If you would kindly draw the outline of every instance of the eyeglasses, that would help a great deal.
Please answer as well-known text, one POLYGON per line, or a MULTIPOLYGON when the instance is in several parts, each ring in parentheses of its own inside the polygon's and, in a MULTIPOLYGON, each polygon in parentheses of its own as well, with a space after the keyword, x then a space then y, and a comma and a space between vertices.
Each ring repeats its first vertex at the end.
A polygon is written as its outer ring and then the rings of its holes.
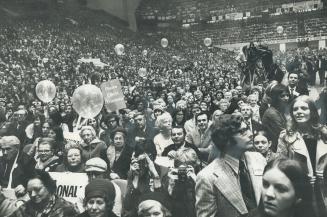
POLYGON ((38 150, 39 153, 50 153, 52 151, 50 150, 38 150))

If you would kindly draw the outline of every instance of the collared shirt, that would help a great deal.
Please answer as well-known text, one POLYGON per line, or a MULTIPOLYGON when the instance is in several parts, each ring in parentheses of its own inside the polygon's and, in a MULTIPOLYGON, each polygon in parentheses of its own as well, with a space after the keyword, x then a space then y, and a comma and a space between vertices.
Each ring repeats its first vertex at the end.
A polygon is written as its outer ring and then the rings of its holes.
POLYGON ((239 171, 239 159, 237 159, 227 154, 224 156, 225 160, 225 161, 231 168, 235 173, 236 177, 238 177, 239 171))

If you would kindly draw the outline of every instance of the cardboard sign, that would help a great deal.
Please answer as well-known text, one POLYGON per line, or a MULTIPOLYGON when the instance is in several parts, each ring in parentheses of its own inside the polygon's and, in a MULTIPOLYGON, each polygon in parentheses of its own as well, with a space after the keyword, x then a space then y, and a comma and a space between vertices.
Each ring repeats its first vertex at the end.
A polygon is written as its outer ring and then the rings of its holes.
POLYGON ((83 142, 83 141, 79 135, 79 132, 63 132, 64 139, 68 142, 71 141, 77 144, 79 144, 83 142))
POLYGON ((55 180, 56 180, 57 188, 56 192, 58 196, 59 196, 74 204, 77 207, 83 207, 83 200, 84 196, 85 188, 88 183, 88 178, 86 174, 87 173, 82 173, 60 172, 49 172, 50 176, 55 180))
POLYGON ((115 79, 110 81, 102 83, 100 87, 104 97, 106 109, 111 112, 126 108, 126 104, 124 100, 124 94, 123 94, 120 81, 117 79, 115 79))

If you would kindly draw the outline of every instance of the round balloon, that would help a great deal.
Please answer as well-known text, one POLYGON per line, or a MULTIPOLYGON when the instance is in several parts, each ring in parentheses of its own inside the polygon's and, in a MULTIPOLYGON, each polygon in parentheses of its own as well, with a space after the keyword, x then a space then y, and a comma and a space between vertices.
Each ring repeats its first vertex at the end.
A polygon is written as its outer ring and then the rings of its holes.
POLYGON ((138 73, 140 77, 146 77, 147 73, 147 72, 146 68, 143 68, 143 67, 139 69, 138 73))
POLYGON ((207 46, 207 47, 211 45, 212 43, 212 39, 210 38, 205 38, 204 41, 205 46, 207 46))
POLYGON ((50 102, 55 98, 56 92, 56 87, 53 82, 52 82, 48 80, 42 80, 44 81, 40 81, 36 86, 36 94, 38 98, 42 101, 46 103, 50 102))
POLYGON ((165 48, 168 46, 168 40, 166 38, 162 38, 161 41, 161 46, 165 48))
POLYGON ((115 51, 117 55, 123 55, 124 53, 124 46, 121 44, 117 44, 115 47, 115 51))
POLYGON ((147 56, 148 52, 146 49, 142 51, 142 55, 145 56, 147 56))
POLYGON ((277 29, 277 33, 281 34, 282 32, 283 34, 283 27, 282 26, 278 26, 277 29))
POLYGON ((91 84, 87 84, 79 87, 74 91, 72 98, 72 104, 74 109, 81 117, 86 118, 93 118, 99 114, 103 106, 104 102, 103 96, 101 90, 96 86, 91 84))

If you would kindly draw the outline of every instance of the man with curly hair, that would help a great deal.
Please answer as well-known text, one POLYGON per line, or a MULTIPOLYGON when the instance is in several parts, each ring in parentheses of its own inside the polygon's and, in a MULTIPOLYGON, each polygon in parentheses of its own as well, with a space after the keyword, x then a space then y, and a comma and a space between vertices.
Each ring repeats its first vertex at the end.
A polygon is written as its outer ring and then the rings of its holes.
POLYGON ((240 182, 240 160, 244 152, 252 148, 253 144, 253 140, 251 131, 245 123, 240 115, 234 114, 230 115, 226 114, 220 117, 220 120, 215 127, 212 134, 212 140, 214 144, 219 151, 219 155, 205 168, 198 174, 196 181, 196 208, 198 217, 228 217, 241 216, 247 214, 250 210, 252 206, 248 206, 247 197, 242 193, 240 182))

